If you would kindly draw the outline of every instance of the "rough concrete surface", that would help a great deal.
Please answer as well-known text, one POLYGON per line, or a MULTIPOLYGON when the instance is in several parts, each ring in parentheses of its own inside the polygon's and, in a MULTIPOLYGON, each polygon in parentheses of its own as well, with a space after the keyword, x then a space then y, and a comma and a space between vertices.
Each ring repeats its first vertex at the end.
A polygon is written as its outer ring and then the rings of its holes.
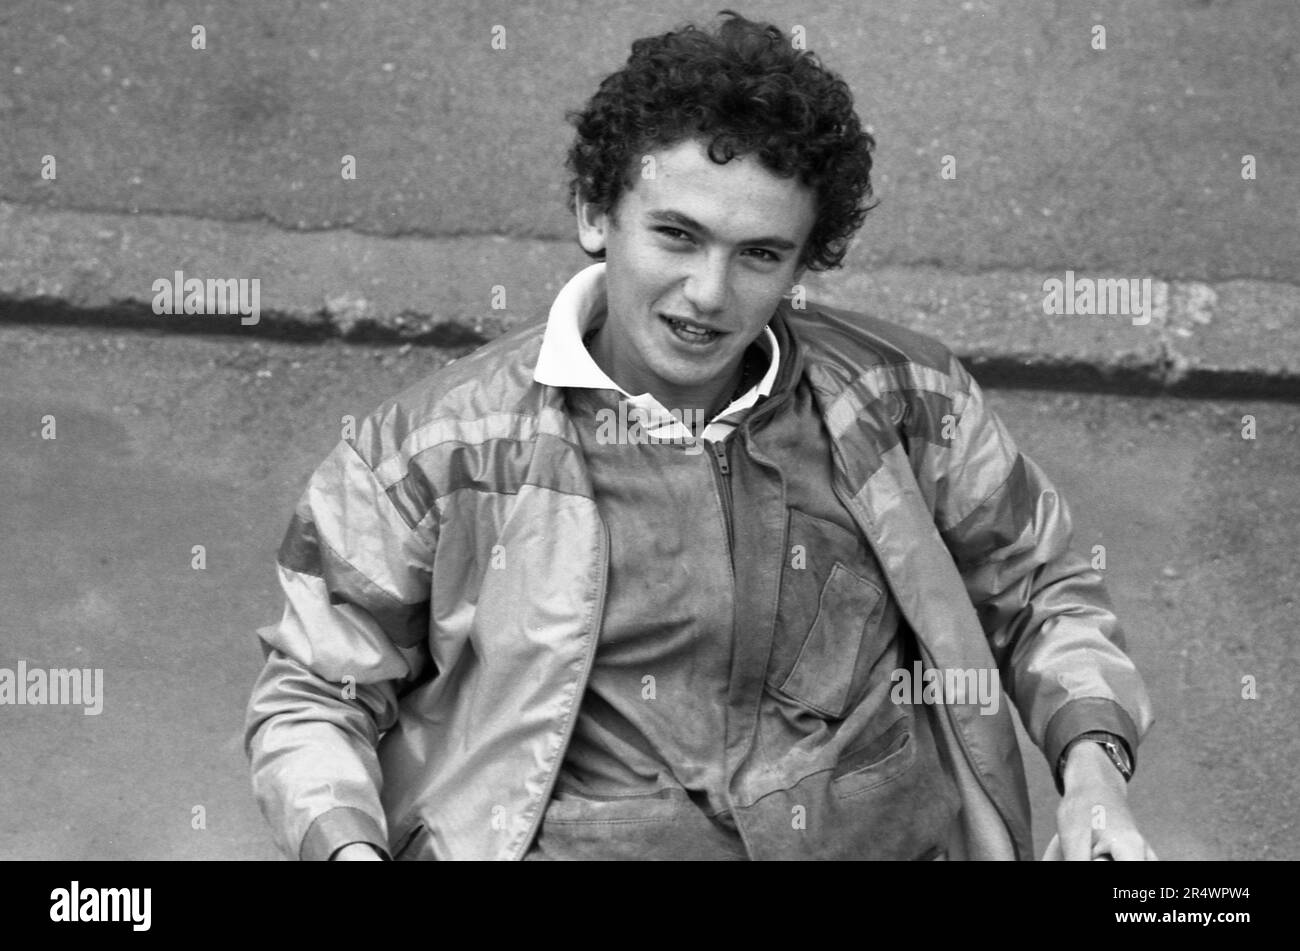
MULTIPOLYGON (((482 342, 509 328, 544 316, 557 290, 574 271, 589 262, 574 242, 501 237, 384 238, 345 231, 296 235, 262 225, 173 216, 123 216, 42 210, 0 203, 0 320, 152 328, 180 333, 233 334, 245 337, 324 338, 458 346, 482 342), (176 281, 177 271, 184 279, 238 276, 259 282, 260 312, 246 319, 236 314, 155 314, 154 280, 176 281)), ((1139 273, 1078 272, 1076 280, 1122 279, 1135 290, 1125 314, 1045 314, 1046 281, 1067 281, 1067 271, 997 271, 968 275, 935 267, 886 267, 805 275, 806 299, 872 313, 944 339, 957 353, 998 383, 1132 392, 1137 391, 1300 399, 1300 285, 1251 279, 1224 282, 1166 281, 1139 273)))
MULTIPOLYGON (((713 15, 724 3, 550 0, 534 4, 400 0, 382 4, 172 0, 10 0, 0 12, 0 47, 6 51, 0 87, 0 199, 41 207, 261 221, 305 231, 347 228, 377 235, 499 235, 570 239, 562 159, 571 134, 564 112, 581 107, 602 77, 625 61, 631 40, 713 15), (343 155, 357 158, 356 180, 341 179, 343 155), (41 179, 42 158, 57 158, 57 180, 41 179), (191 49, 193 25, 205 27, 206 50, 191 49)), ((935 264, 956 270, 1092 268, 1209 281, 1247 277, 1295 281, 1300 250, 1295 214, 1300 206, 1300 67, 1295 58, 1300 9, 1293 1, 1125 0, 912 0, 906 3, 759 2, 737 6, 745 15, 803 29, 803 43, 845 78, 878 142, 875 178, 881 203, 853 259, 864 266, 935 264), (940 177, 944 155, 956 160, 956 178, 940 177), (1255 179, 1241 177, 1245 155, 1255 156, 1255 179), (1105 28, 1105 49, 1094 49, 1096 26, 1105 28)))
MULTIPOLYGON (((345 336, 463 345, 537 313, 579 258, 565 206, 566 111, 581 106, 602 76, 625 59, 629 41, 713 12, 688 3, 481 3, 299 4, 18 0, 0 11, 0 45, 10 52, 0 88, 0 321, 91 321, 111 326, 153 324, 151 283, 162 276, 259 278, 265 294, 264 334, 345 336), (488 306, 495 287, 506 289, 505 308, 488 306), (356 159, 356 178, 342 177, 344 157, 356 159)), ((743 12, 788 28, 847 80, 878 143, 873 176, 880 201, 849 253, 834 296, 953 336, 962 354, 1002 383, 1296 398, 1300 327, 1300 97, 1295 96, 1300 9, 1292 0, 1042 3, 1031 0, 924 0, 910 4, 752 3, 743 12), (1169 317, 1139 331, 1114 318, 1041 319, 1042 284, 1071 270, 1103 279, 1147 278, 1168 289, 1169 317)), ((191 330, 205 321, 169 320, 170 329, 191 330)))

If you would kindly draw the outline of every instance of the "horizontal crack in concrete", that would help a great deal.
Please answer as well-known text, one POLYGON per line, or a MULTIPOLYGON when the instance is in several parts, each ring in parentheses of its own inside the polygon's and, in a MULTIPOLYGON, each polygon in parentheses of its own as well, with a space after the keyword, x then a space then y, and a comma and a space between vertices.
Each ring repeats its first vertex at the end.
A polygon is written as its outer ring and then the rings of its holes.
POLYGON ((146 329, 179 334, 229 335, 297 341, 343 340, 356 343, 411 344, 450 349, 478 346, 489 341, 495 335, 457 321, 432 321, 412 314, 413 320, 389 323, 367 316, 347 321, 337 321, 325 310, 304 314, 272 309, 262 311, 258 323, 244 326, 238 314, 169 316, 153 314, 151 306, 142 302, 126 300, 95 307, 82 307, 58 298, 15 299, 0 295, 0 309, 7 321, 18 323, 93 326, 117 329, 146 329))
MULTIPOLYGON (((502 332, 498 327, 476 328, 453 320, 431 323, 428 317, 411 312, 405 322, 397 326, 367 317, 345 322, 337 321, 325 309, 309 314, 267 310, 257 325, 243 326, 237 315, 179 318, 154 315, 150 306, 138 301, 120 301, 108 306, 84 308, 56 298, 15 299, 0 297, 0 306, 9 320, 22 323, 74 325, 215 335, 230 335, 307 342, 333 339, 370 344, 409 344, 446 349, 475 348, 502 332)), ((984 386, 1133 395, 1174 395, 1201 398, 1250 398, 1300 402, 1300 374, 1194 367, 1166 341, 1161 341, 1159 357, 1153 361, 1089 361, 1044 354, 1039 356, 956 353, 984 386)))

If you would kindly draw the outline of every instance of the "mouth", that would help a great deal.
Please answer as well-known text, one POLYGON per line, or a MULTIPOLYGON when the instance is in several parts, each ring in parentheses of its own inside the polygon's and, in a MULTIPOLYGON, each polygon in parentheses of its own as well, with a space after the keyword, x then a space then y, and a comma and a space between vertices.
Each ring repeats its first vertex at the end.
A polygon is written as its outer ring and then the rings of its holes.
POLYGON ((725 335, 725 332, 712 329, 692 321, 678 319, 659 313, 659 318, 666 323, 673 336, 685 343, 697 346, 707 345, 725 335))

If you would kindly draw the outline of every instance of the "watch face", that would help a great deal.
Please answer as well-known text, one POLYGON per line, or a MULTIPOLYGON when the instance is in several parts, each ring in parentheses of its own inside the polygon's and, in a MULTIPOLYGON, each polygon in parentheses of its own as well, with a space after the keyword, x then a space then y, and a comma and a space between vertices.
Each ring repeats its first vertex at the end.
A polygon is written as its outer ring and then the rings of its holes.
POLYGON ((1108 755, 1127 780, 1131 775, 1132 771, 1132 767, 1128 757, 1123 749, 1119 744, 1112 742, 1107 742, 1102 744, 1108 755))

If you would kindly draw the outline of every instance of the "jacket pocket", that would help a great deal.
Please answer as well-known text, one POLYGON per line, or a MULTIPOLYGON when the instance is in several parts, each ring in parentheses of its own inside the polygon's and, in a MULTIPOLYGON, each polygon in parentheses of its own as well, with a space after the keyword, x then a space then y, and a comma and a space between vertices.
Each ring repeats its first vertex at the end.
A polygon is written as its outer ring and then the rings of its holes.
POLYGON ((821 590, 816 614, 789 674, 775 686, 784 695, 828 718, 841 718, 855 701, 861 686, 855 677, 865 665, 859 663, 859 655, 866 644, 873 644, 880 636, 880 624, 885 605, 881 587, 856 574, 837 561, 821 590))
POLYGON ((903 774, 914 764, 916 756, 916 744, 913 736, 911 716, 903 715, 892 721, 890 725, 867 740, 852 747, 840 756, 832 776, 832 789, 836 796, 843 798, 866 792, 903 774))

